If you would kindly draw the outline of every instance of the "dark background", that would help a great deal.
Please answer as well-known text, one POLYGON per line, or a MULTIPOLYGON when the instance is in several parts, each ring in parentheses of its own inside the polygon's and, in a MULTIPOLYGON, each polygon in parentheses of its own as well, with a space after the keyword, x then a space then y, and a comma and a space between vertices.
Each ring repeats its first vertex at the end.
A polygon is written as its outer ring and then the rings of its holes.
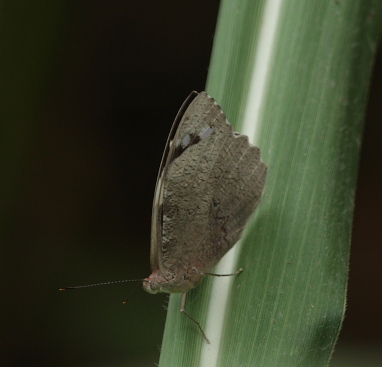
MULTIPOLYGON (((142 291, 135 283, 60 293, 58 287, 114 280, 142 278, 149 275, 151 207, 157 172, 166 138, 177 110, 191 90, 203 90, 207 75, 219 1, 203 1, 183 2, 168 0, 164 2, 154 1, 99 1, 30 2, 21 6, 9 1, 2 2, 2 87, 0 132, 1 188, 1 336, 1 356, 5 366, 153 366, 158 359, 165 314, 166 295, 152 296, 142 291), (128 297, 128 305, 120 303, 128 297)), ((381 232, 382 196, 380 192, 382 160, 381 137, 382 57, 381 52, 375 67, 365 127, 356 204, 351 263, 348 311, 332 366, 352 365, 373 366, 382 360, 381 343, 381 232)))

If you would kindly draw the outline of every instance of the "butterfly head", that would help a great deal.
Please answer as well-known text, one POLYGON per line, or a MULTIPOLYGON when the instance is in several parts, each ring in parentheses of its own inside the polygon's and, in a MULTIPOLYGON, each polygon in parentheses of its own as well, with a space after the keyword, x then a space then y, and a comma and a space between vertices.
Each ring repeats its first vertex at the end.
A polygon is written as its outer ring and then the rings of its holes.
POLYGON ((193 269, 190 274, 186 272, 180 275, 172 275, 167 278, 158 270, 154 271, 149 277, 144 279, 143 283, 143 287, 147 292, 151 294, 162 293, 184 293, 198 285, 202 279, 203 275, 202 273, 198 272, 193 269))

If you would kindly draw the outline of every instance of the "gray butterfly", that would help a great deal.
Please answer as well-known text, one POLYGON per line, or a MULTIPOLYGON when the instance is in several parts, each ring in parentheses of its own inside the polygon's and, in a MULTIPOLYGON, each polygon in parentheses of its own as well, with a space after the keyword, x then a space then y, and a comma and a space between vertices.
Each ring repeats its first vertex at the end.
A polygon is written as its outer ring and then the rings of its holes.
POLYGON ((264 189, 268 166, 260 159, 260 149, 248 143, 248 137, 234 132, 220 106, 205 92, 193 92, 185 101, 178 113, 169 135, 160 167, 155 190, 152 217, 151 248, 151 262, 152 274, 144 280, 143 286, 146 291, 154 294, 160 292, 172 293, 176 292, 183 293, 181 311, 197 323, 205 339, 208 340, 199 323, 185 311, 186 292, 198 285, 205 275, 218 275, 209 273, 219 261, 240 238, 248 220, 260 202, 264 189))

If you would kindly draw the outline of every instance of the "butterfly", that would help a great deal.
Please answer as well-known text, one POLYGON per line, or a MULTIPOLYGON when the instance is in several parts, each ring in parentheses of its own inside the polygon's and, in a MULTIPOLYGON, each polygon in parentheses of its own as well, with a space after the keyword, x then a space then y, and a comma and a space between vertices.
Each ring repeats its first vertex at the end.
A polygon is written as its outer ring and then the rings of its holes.
POLYGON ((247 136, 234 132, 220 106, 205 92, 192 92, 183 104, 176 117, 168 138, 158 174, 153 203, 150 258, 152 274, 143 280, 143 288, 150 293, 183 293, 181 311, 197 324, 206 341, 209 342, 199 322, 185 311, 186 293, 197 286, 206 275, 218 275, 210 272, 224 255, 235 245, 240 238, 248 220, 259 204, 264 191, 267 172, 267 165, 261 160, 260 149, 250 144, 247 136))

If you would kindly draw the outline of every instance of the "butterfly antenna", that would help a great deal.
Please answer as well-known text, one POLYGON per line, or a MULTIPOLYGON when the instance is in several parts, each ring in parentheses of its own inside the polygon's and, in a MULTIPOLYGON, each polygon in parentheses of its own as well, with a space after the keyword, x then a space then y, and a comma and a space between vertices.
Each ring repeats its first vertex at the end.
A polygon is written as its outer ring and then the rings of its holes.
POLYGON ((58 290, 62 291, 71 290, 73 289, 86 288, 98 286, 108 285, 115 284, 130 282, 139 282, 145 280, 143 279, 133 279, 131 280, 124 280, 105 282, 99 283, 86 285, 76 286, 61 288, 58 290))

